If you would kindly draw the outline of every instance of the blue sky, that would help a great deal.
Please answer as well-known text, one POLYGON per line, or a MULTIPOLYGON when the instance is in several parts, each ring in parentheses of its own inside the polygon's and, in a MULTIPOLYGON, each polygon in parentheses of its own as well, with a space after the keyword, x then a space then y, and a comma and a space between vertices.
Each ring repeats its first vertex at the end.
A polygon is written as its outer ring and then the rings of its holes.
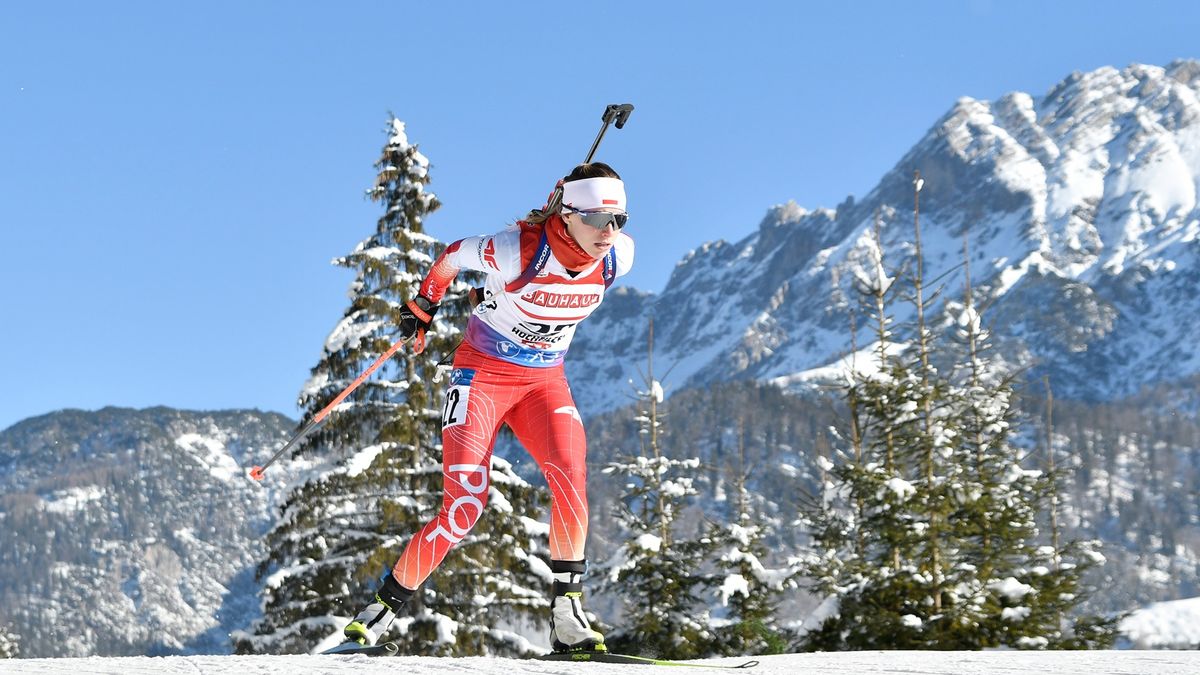
POLYGON ((17 2, 0 6, 0 427, 62 408, 166 405, 194 409, 259 408, 297 416, 294 400, 344 307, 351 273, 328 264, 371 232, 379 211, 362 196, 372 179, 389 112, 396 113, 432 164, 432 188, 446 205, 426 223, 443 240, 494 231, 540 203, 558 178, 586 155, 606 103, 633 102, 637 109, 625 130, 609 132, 597 157, 614 165, 626 180, 638 260, 627 284, 661 291, 678 259, 705 241, 750 235, 770 205, 793 200, 805 207, 833 207, 848 195, 862 196, 961 95, 992 100, 1014 89, 1040 95, 1072 71, 1200 57, 1200 6, 1193 2, 965 2, 526 3, 276 2, 17 2))

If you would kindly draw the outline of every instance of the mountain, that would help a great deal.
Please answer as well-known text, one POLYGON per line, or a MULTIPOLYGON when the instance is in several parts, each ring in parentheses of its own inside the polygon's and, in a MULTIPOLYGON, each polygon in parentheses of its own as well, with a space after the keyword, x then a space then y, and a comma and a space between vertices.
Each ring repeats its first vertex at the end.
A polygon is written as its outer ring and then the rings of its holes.
POLYGON ((94 412, 68 410, 25 420, 0 433, 0 626, 19 636, 21 657, 229 652, 228 631, 247 625, 259 608, 253 582, 254 566, 263 554, 261 538, 274 518, 274 501, 287 470, 270 472, 263 487, 246 478, 246 468, 260 462, 283 442, 296 424, 282 415, 255 411, 190 412, 161 408, 142 410, 107 408, 94 412))
POLYGON ((580 329, 567 365, 580 410, 594 415, 628 402, 629 380, 641 383, 649 318, 654 317, 655 361, 669 390, 733 378, 758 379, 803 388, 815 370, 832 363, 850 349, 848 307, 856 301, 852 282, 868 261, 877 219, 889 269, 898 269, 913 256, 914 172, 923 180, 919 203, 926 278, 945 285, 942 301, 962 293, 964 240, 969 246, 972 283, 1008 359, 1035 379, 1049 375, 1059 396, 1109 402, 1155 384, 1200 373, 1200 353, 1190 342, 1200 315, 1200 218, 1196 198, 1200 177, 1200 61, 1176 61, 1165 68, 1141 65, 1072 74, 1041 97, 1013 92, 993 102, 961 98, 862 200, 849 198, 835 209, 808 210, 792 203, 771 208, 754 233, 736 243, 718 241, 699 247, 678 263, 661 295, 618 288, 580 329))

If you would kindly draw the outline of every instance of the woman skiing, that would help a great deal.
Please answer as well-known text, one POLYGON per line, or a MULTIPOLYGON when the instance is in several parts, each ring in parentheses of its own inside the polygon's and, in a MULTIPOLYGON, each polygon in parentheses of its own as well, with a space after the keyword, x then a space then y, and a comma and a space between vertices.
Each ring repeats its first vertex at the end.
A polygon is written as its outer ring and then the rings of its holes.
POLYGON ((437 515, 415 534, 369 604, 344 630, 348 647, 375 644, 407 601, 481 516, 487 500, 492 447, 500 425, 507 423, 541 468, 551 491, 550 544, 554 580, 551 604, 551 642, 555 650, 604 650, 604 637, 591 627, 583 611, 581 577, 586 567, 584 551, 588 522, 585 433, 563 371, 563 360, 577 325, 597 308, 612 281, 632 268, 634 241, 621 231, 627 220, 625 186, 616 172, 604 163, 579 164, 562 182, 561 209, 535 210, 512 228, 491 236, 470 237, 450 244, 428 272, 417 294, 401 313, 401 332, 419 353, 444 292, 462 268, 486 273, 486 284, 470 319, 464 341, 455 356, 442 419, 444 488, 443 504, 437 515))

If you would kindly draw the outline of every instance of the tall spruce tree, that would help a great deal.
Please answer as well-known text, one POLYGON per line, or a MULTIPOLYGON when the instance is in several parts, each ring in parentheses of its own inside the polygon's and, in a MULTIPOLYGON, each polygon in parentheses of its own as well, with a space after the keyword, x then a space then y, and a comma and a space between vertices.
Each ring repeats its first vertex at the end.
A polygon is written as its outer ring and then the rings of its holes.
POLYGON ((653 373, 653 325, 651 321, 648 370, 645 379, 645 389, 637 392, 640 407, 639 424, 642 442, 641 455, 610 463, 602 472, 620 477, 626 488, 614 517, 628 538, 613 559, 605 563, 603 589, 622 599, 623 611, 622 627, 607 634, 606 642, 612 650, 671 659, 701 658, 717 652, 705 598, 715 585, 715 578, 703 569, 715 549, 707 523, 698 523, 699 530, 685 533, 679 518, 688 505, 688 499, 698 493, 692 481, 700 466, 699 458, 675 459, 663 455, 658 438, 664 427, 659 407, 663 400, 663 388, 653 373))
POLYGON ((880 224, 877 220, 874 239, 868 243, 854 277, 875 338, 869 362, 854 361, 844 391, 852 418, 842 437, 851 439, 851 448, 839 448, 832 459, 821 462, 825 477, 822 499, 803 514, 813 538, 812 553, 805 569, 817 592, 834 600, 823 608, 830 615, 818 626, 808 626, 800 647, 812 650, 863 649, 886 645, 890 648, 914 648, 920 645, 919 608, 931 605, 936 581, 925 545, 931 520, 921 507, 931 500, 917 491, 925 478, 922 462, 929 437, 919 416, 934 395, 928 379, 921 378, 918 356, 893 339, 890 305, 899 289, 899 274, 886 271, 880 224))
POLYGON ((892 282, 882 270, 882 241, 877 235, 868 270, 857 273, 878 332, 874 363, 853 368, 844 392, 855 416, 849 424, 852 447, 823 465, 828 476, 822 501, 806 515, 815 543, 806 570, 818 591, 830 598, 819 617, 807 624, 800 648, 815 650, 870 649, 949 649, 1073 647, 1104 646, 1112 641, 1106 621, 1084 616, 1068 627, 1061 619, 1072 605, 1082 600, 1079 573, 1100 559, 1081 548, 1072 548, 1072 562, 1053 565, 1056 547, 1044 545, 1036 523, 1048 504, 1055 477, 1020 465, 1025 453, 1009 441, 1016 422, 1009 376, 986 358, 987 338, 968 286, 963 305, 952 305, 960 350, 946 344, 925 319, 930 296, 923 282, 918 210, 914 219, 915 255, 905 289, 915 318, 903 348, 890 348, 885 299, 892 282), (963 356, 943 372, 934 365, 939 353, 963 356))
MULTIPOLYGON (((433 384, 438 360, 455 348, 470 310, 466 282, 456 282, 444 299, 422 355, 402 350, 333 412, 323 427, 296 450, 291 470, 307 469, 284 503, 278 523, 268 536, 269 554, 260 566, 264 614, 251 631, 234 636, 238 652, 301 653, 338 640, 342 626, 372 595, 380 577, 394 562, 408 537, 435 515, 441 503, 440 397, 433 384)), ((504 515, 486 519, 453 551, 424 592, 417 595, 387 635, 409 654, 525 654, 532 649, 526 641, 500 625, 537 624, 548 605, 543 587, 548 578, 546 529, 533 520, 544 504, 544 494, 516 476, 506 461, 495 460, 489 502, 504 515)), ((395 341, 400 307, 417 293, 425 272, 444 247, 424 231, 424 218, 440 206, 436 196, 427 190, 430 163, 407 138, 403 122, 392 117, 374 185, 366 194, 385 208, 372 235, 334 263, 355 271, 348 309, 327 340, 321 357, 300 397, 306 423, 395 341)))

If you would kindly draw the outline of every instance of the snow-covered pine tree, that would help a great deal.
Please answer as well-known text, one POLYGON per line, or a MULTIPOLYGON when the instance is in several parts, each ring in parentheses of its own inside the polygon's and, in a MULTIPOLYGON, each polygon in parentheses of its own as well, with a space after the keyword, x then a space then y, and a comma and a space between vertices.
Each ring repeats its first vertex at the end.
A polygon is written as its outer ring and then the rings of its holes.
POLYGON ((863 242, 853 271, 853 282, 869 320, 874 340, 869 359, 851 359, 843 389, 851 417, 838 436, 849 446, 836 449, 833 459, 818 459, 825 476, 821 499, 807 508, 801 517, 812 536, 811 552, 803 565, 804 575, 812 579, 813 591, 827 599, 802 629, 801 650, 835 650, 885 648, 916 648, 922 644, 920 607, 932 604, 935 575, 931 574, 925 545, 930 520, 920 507, 931 500, 917 491, 922 479, 921 456, 928 437, 919 413, 932 403, 933 388, 920 371, 919 355, 894 339, 890 307, 899 289, 900 272, 887 272, 882 241, 882 221, 877 217, 872 239, 863 242))
MULTIPOLYGON (((1076 548, 1076 560, 1054 567, 1055 547, 1040 544, 1037 519, 1047 508, 1053 477, 1020 466, 1024 453, 1008 440, 1016 424, 1009 375, 985 358, 988 337, 968 288, 964 304, 949 303, 962 351, 943 346, 925 321, 919 225, 909 299, 917 311, 906 350, 877 349, 880 372, 853 368, 847 390, 862 418, 854 428, 863 430, 852 458, 842 451, 838 463, 825 463, 830 476, 823 504, 808 515, 815 543, 807 570, 829 599, 807 629, 800 646, 807 649, 949 649, 1075 647, 1103 646, 1111 640, 1110 623, 1090 616, 1077 620, 1073 629, 1059 620, 1081 598, 1078 571, 1099 560, 1076 548), (945 374, 933 366, 935 355, 964 353, 945 374)), ((879 283, 868 284, 877 325, 884 326, 879 283)), ((879 272, 859 278, 886 278, 879 272)))
POLYGON ((722 606, 726 608, 724 617, 715 624, 716 641, 722 654, 731 655, 783 654, 789 644, 784 632, 778 625, 776 615, 783 591, 795 572, 785 569, 768 569, 763 564, 768 552, 765 542, 765 530, 755 513, 754 499, 747 486, 748 471, 746 465, 746 437, 743 419, 739 419, 737 465, 732 467, 733 501, 730 522, 722 525, 714 535, 718 555, 717 566, 723 580, 717 591, 722 606))
POLYGON ((607 464, 602 473, 619 477, 625 485, 625 494, 616 507, 615 518, 628 540, 604 566, 603 590, 622 599, 623 625, 606 636, 606 644, 614 651, 671 659, 701 658, 716 652, 705 599, 716 580, 702 569, 715 548, 706 523, 699 523, 700 531, 680 537, 681 523, 677 522, 690 497, 698 494, 692 479, 700 467, 699 458, 675 459, 663 456, 658 440, 663 427, 659 406, 663 401, 663 387, 653 374, 653 322, 650 326, 650 357, 644 390, 637 391, 641 414, 637 417, 642 441, 641 455, 607 464))
MULTIPOLYGON (((296 483, 268 540, 269 554, 260 567, 264 612, 251 631, 235 635, 235 648, 242 653, 307 653, 340 632, 350 616, 371 597, 381 575, 393 564, 407 538, 435 514, 441 502, 440 398, 434 389, 435 363, 455 347, 470 309, 466 296, 469 285, 461 281, 450 288, 428 337, 426 352, 416 356, 404 349, 352 394, 295 453, 292 470, 308 470, 296 483)), ((485 520, 438 571, 445 580, 418 594, 388 634, 407 654, 526 654, 529 645, 498 625, 538 621, 545 602, 547 529, 524 516, 540 510, 544 496, 515 475, 505 461, 495 461, 489 502, 507 515, 485 520), (490 598, 489 611, 481 611, 479 598, 490 598), (486 554, 474 552, 490 539, 486 554)), ((394 342, 400 307, 416 294, 425 272, 443 246, 424 232, 424 218, 440 205, 427 189, 429 162, 407 138, 403 122, 392 117, 374 185, 366 194, 385 207, 373 234, 335 263, 356 271, 347 311, 327 340, 322 356, 300 398, 306 423, 394 342)))
POLYGON ((966 281, 962 303, 948 303, 947 315, 955 320, 951 328, 958 347, 954 379, 957 397, 956 412, 961 430, 960 455, 966 468, 955 488, 954 526, 961 549, 959 567, 969 575, 959 580, 956 590, 956 620, 948 624, 954 633, 953 642, 969 649, 1002 646, 1021 648, 1107 648, 1113 643, 1119 617, 1069 616, 1090 591, 1082 584, 1082 574, 1103 561, 1094 542, 1073 541, 1062 546, 1057 530, 1056 493, 1060 475, 1051 464, 1048 472, 1022 466, 1023 451, 1009 440, 1019 421, 1014 405, 1013 371, 991 357, 990 331, 984 328, 971 285, 969 248, 964 243, 964 274, 966 281), (1049 524, 1049 534, 1038 527, 1040 523, 1049 524))

